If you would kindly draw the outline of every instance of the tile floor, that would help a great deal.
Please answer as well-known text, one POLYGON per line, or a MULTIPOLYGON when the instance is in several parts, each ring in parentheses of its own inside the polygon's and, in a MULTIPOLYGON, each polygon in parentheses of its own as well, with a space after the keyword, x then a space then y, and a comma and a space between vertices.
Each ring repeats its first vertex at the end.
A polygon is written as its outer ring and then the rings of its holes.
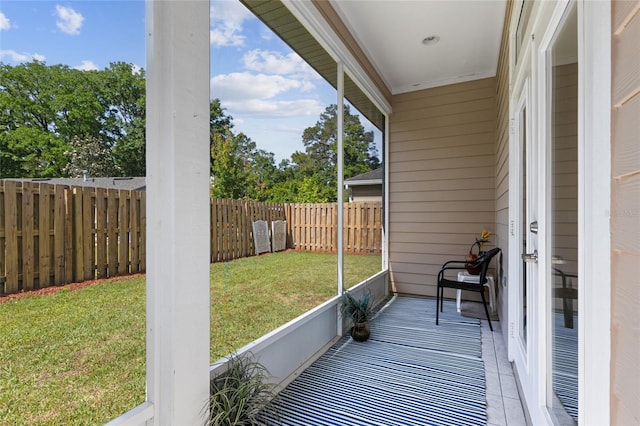
POLYGON ((512 366, 507 357, 507 350, 499 322, 492 321, 494 332, 490 330, 486 320, 481 320, 482 338, 482 351, 485 369, 487 408, 487 424, 493 426, 525 426, 527 423, 518 391, 512 366))

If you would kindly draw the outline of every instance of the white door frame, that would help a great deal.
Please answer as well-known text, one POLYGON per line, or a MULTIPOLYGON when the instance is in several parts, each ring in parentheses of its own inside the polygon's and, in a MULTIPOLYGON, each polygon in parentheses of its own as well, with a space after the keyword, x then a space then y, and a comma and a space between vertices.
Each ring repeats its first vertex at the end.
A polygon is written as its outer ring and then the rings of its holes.
MULTIPOLYGON (((521 327, 521 304, 522 278, 524 271, 522 260, 523 248, 522 240, 529 230, 522 220, 523 212, 523 192, 534 192, 524 187, 521 175, 523 159, 523 136, 529 145, 537 140, 537 110, 534 91, 536 79, 534 61, 535 39, 527 33, 523 40, 518 58, 520 62, 516 66, 516 58, 512 58, 511 63, 513 70, 511 74, 509 160, 509 253, 508 260, 509 273, 508 296, 508 356, 516 368, 521 389, 534 425, 540 423, 532 409, 538 393, 538 367, 534 356, 537 352, 537 323, 534 319, 537 300, 534 296, 534 287, 538 283, 528 282, 527 301, 527 348, 522 345, 520 333, 521 327), (521 134, 520 113, 526 105, 526 135, 521 134)), ((514 7, 514 16, 511 22, 512 56, 515 51, 515 34, 520 7, 514 7)), ((528 172, 531 173, 536 167, 535 158, 528 154, 527 163, 528 172)), ((533 173, 531 178, 527 180, 527 186, 540 184, 534 180, 537 173, 533 173)), ((528 204, 535 205, 536 201, 528 198, 528 204)), ((533 10, 530 22, 535 18, 533 10)), ((537 157, 538 153, 529 152, 537 157)))
MULTIPOLYGON (((611 285, 610 243, 611 179, 611 58, 611 3, 602 1, 577 0, 578 16, 579 98, 578 125, 579 164, 578 168, 579 276, 578 283, 579 335, 579 424, 606 424, 610 423, 611 285)), ((522 76, 526 73, 522 68, 529 67, 531 74, 530 106, 532 113, 529 137, 537 140, 540 159, 547 158, 546 143, 541 143, 546 134, 548 106, 547 100, 546 53, 570 0, 561 0, 553 3, 540 2, 532 13, 532 32, 536 40, 531 43, 532 53, 528 54, 525 45, 522 57, 531 57, 530 65, 524 60, 514 68, 510 95, 511 105, 518 106, 522 76)), ((510 136, 509 198, 510 202, 509 276, 510 280, 509 301, 509 360, 516 361, 517 353, 512 336, 515 332, 518 298, 513 289, 520 285, 520 239, 521 192, 518 172, 520 157, 518 136, 514 130, 510 136)), ((531 419, 534 424, 551 424, 551 418, 546 409, 546 373, 550 366, 544 354, 526 365, 532 380, 521 381, 531 419)), ((547 308, 544 280, 549 267, 546 263, 547 238, 544 231, 547 227, 546 184, 545 163, 541 162, 539 178, 540 230, 540 283, 529 283, 529 292, 533 295, 532 307, 544 313, 547 308)), ((546 335, 548 316, 543 314, 535 318, 528 318, 528 353, 546 354, 547 347, 546 335)), ((512 35, 517 20, 512 16, 512 35)), ((511 120, 518 108, 511 107, 511 120)), ((519 9, 514 7, 513 14, 519 13, 519 9)))
POLYGON ((580 59, 578 97, 584 100, 580 105, 578 116, 579 144, 579 181, 578 194, 579 236, 578 253, 581 260, 578 273, 579 311, 586 313, 579 316, 579 424, 610 424, 611 312, 611 238, 610 229, 611 207, 611 77, 612 73, 611 50, 612 37, 611 22, 611 1, 579 1, 578 6, 578 50, 580 59))

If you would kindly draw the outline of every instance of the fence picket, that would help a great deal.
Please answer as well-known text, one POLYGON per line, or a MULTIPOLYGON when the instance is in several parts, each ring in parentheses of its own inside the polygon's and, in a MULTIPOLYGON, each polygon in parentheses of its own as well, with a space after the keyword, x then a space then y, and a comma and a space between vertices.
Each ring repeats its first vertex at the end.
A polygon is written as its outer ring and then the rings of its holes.
POLYGON ((9 181, 5 181, 4 191, 5 195, 4 199, 5 203, 5 268, 6 272, 5 289, 5 293, 17 293, 20 289, 18 276, 19 272, 18 241, 18 210, 17 187, 16 182, 9 181))
POLYGON ((95 189, 90 187, 84 187, 82 190, 83 194, 82 203, 82 216, 83 238, 83 264, 84 280, 91 280, 95 278, 94 269, 95 237, 94 233, 95 225, 95 189))
POLYGON ((129 241, 129 205, 125 190, 119 190, 118 193, 119 200, 118 205, 118 266, 118 275, 123 275, 128 272, 129 260, 129 250, 130 246, 129 241))
POLYGON ((6 236, 5 225, 5 203, 4 182, 0 180, 0 295, 3 291, 5 280, 4 282, 3 277, 6 277, 6 265, 4 257, 2 254, 5 253, 5 240, 6 236))
POLYGON ((73 202, 73 193, 71 188, 64 188, 63 191, 64 195, 63 210, 63 214, 64 214, 61 226, 63 228, 64 252, 63 259, 60 260, 64 265, 64 281, 58 284, 73 282, 73 255, 74 251, 73 238, 73 222, 72 218, 74 217, 73 202))
POLYGON ((73 222, 73 263, 74 267, 73 276, 74 281, 79 282, 83 280, 84 274, 83 266, 84 268, 83 232, 84 228, 82 219, 83 215, 83 211, 82 207, 83 203, 83 193, 82 188, 75 188, 73 191, 73 209, 74 215, 71 217, 76 219, 73 222))
POLYGON ((107 277, 107 205, 107 190, 104 188, 96 188, 96 201, 95 205, 96 209, 96 275, 98 279, 107 277))
MULTIPOLYGON (((65 237, 67 233, 65 229, 65 218, 68 216, 67 211, 67 200, 65 196, 67 191, 63 185, 55 185, 53 192, 54 194, 53 201, 54 206, 53 209, 53 281, 54 285, 60 285, 66 282, 65 265, 65 237)), ((44 184, 42 186, 50 186, 44 184)))
POLYGON ((140 248, 139 239, 139 200, 135 192, 131 191, 130 194, 130 254, 131 258, 130 263, 130 273, 136 273, 140 271, 139 266, 139 246, 140 248))
POLYGON ((38 259, 38 288, 44 288, 51 285, 50 279, 51 273, 51 227, 52 219, 50 186, 46 185, 39 185, 38 191, 39 195, 38 208, 38 250, 39 254, 38 259))
POLYGON ((140 222, 139 227, 140 238, 139 261, 139 269, 141 272, 146 271, 146 198, 143 192, 138 192, 137 195, 140 201, 140 209, 139 218, 140 222))
POLYGON ((107 190, 107 258, 108 276, 113 276, 117 275, 118 254, 118 215, 119 211, 118 194, 118 190, 111 188, 107 190))
POLYGON ((34 202, 34 192, 31 183, 24 182, 22 189, 22 229, 21 242, 22 248, 21 252, 22 264, 22 290, 30 290, 34 289, 34 202))

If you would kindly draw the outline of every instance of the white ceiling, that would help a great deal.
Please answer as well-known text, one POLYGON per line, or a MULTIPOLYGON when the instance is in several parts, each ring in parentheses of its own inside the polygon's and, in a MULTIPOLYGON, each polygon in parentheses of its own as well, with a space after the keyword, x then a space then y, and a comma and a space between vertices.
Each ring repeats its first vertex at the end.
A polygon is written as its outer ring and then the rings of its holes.
POLYGON ((446 0, 442 1, 428 0, 335 0, 331 3, 394 94, 488 77, 495 76, 506 4, 506 0, 446 0), (421 40, 430 35, 436 35, 441 38, 436 45, 424 45, 421 40))

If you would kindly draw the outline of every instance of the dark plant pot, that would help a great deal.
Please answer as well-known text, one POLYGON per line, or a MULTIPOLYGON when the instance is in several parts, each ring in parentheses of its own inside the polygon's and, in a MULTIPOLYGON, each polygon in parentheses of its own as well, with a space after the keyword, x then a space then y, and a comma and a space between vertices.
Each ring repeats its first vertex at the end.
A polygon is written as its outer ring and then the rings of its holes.
POLYGON ((351 328, 351 337, 356 341, 367 341, 370 335, 370 332, 367 327, 367 323, 358 323, 351 328))
POLYGON ((474 267, 473 264, 466 264, 466 268, 467 272, 471 275, 479 275, 481 271, 481 268, 479 267, 474 267))
POLYGON ((470 275, 479 275, 481 271, 481 267, 479 266, 474 266, 474 261, 479 257, 475 254, 470 253, 467 257, 466 260, 470 262, 465 264, 465 267, 467 271, 470 275))

